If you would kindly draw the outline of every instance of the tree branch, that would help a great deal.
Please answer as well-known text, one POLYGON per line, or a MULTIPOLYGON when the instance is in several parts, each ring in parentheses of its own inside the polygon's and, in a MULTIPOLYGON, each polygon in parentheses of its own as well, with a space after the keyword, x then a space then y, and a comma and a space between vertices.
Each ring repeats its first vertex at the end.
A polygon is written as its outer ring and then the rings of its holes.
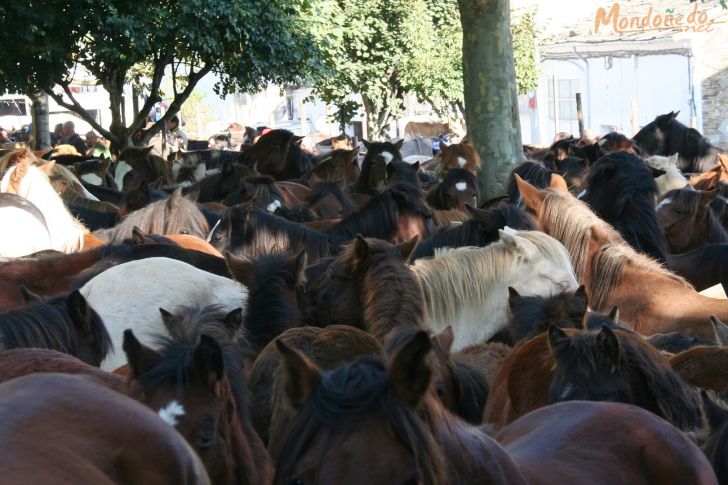
POLYGON ((56 93, 50 88, 44 90, 57 104, 78 114, 82 119, 90 124, 99 134, 113 142, 115 137, 111 133, 111 132, 105 129, 93 118, 89 114, 75 98, 70 90, 67 81, 60 85, 64 90, 65 94, 69 97, 71 103, 69 103, 64 100, 62 95, 56 93))

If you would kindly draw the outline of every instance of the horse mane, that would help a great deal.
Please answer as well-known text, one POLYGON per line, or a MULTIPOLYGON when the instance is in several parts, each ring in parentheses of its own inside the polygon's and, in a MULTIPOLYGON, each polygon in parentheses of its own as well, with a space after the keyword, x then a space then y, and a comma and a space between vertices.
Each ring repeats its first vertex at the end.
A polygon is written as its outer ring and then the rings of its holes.
POLYGON ((550 186, 552 171, 540 164, 532 161, 525 161, 514 168, 509 175, 507 187, 507 193, 509 198, 512 203, 518 203, 520 200, 520 193, 514 175, 517 174, 524 180, 540 189, 544 189, 550 186))
MULTIPOLYGON (((171 199, 165 199, 154 202, 143 208, 131 213, 115 227, 95 232, 96 235, 110 242, 120 242, 131 236, 134 226, 139 227, 144 233, 167 234, 176 234, 185 231, 205 239, 209 231, 209 224, 194 202, 180 195, 173 208, 168 207, 171 199)), ((170 197, 178 197, 174 195, 170 197)))
POLYGON ((151 153, 148 148, 142 147, 128 147, 122 151, 119 156, 119 160, 123 161, 135 170, 139 170, 152 175, 152 179, 156 180, 161 176, 163 179, 163 185, 174 185, 174 179, 171 164, 162 158, 151 153))
POLYGON ((665 154, 679 153, 682 158, 689 161, 691 171, 703 172, 713 167, 716 163, 714 152, 717 148, 710 143, 699 131, 683 124, 675 118, 670 120, 666 135, 665 154))
MULTIPOLYGON (((503 275, 512 275, 517 273, 517 266, 524 263, 521 258, 509 251, 505 243, 498 241, 484 247, 439 248, 435 250, 435 257, 415 261, 411 268, 416 275, 424 294, 430 319, 441 322, 453 320, 461 310, 462 302, 467 302, 475 307, 495 298, 504 300, 508 297, 507 292, 495 291, 494 282, 503 280, 503 275)), ((565 267, 571 267, 569 256, 562 245, 556 240, 544 233, 537 231, 518 231, 517 236, 531 242, 546 259, 559 262, 565 267)))
POLYGON ((26 148, 23 148, 11 151, 4 155, 0 159, 0 179, 5 175, 6 171, 15 165, 22 163, 38 165, 45 163, 45 161, 36 157, 32 151, 26 148))
POLYGON ((290 427, 279 457, 275 485, 287 484, 288 477, 293 475, 295 465, 312 440, 325 429, 350 424, 371 413, 384 421, 393 434, 412 454, 420 474, 422 483, 428 485, 444 483, 445 475, 444 462, 433 436, 424 423, 398 398, 387 373, 386 367, 380 356, 364 356, 355 362, 323 374, 308 400, 302 406, 290 427))
POLYGON ((291 251, 261 256, 252 262, 251 277, 256 283, 249 288, 248 301, 244 317, 244 324, 249 342, 258 353, 271 341, 294 324, 299 325, 301 321, 301 313, 298 308, 290 304, 282 295, 282 286, 295 287, 297 283, 290 271, 289 260, 294 255, 291 251))
MULTIPOLYGON (((637 375, 642 379, 659 409, 651 410, 682 430, 697 430, 703 427, 702 414, 699 395, 675 373, 660 353, 639 336, 629 332, 618 330, 614 334, 618 336, 620 352, 619 365, 623 373, 637 375)), ((593 350, 598 347, 599 331, 576 332, 570 340, 571 348, 579 360, 579 365, 587 364, 595 371, 602 356, 593 350)))
POLYGON ((590 305, 598 311, 609 311, 605 306, 611 293, 622 276, 625 267, 629 264, 641 269, 666 277, 687 287, 692 287, 684 279, 674 274, 654 260, 637 252, 623 240, 620 234, 610 225, 594 214, 585 203, 568 194, 552 189, 545 189, 543 202, 539 210, 538 218, 543 224, 546 231, 564 245, 570 254, 578 281, 582 283, 587 268, 589 248, 593 233, 597 233, 606 237, 608 241, 597 253, 592 263, 593 276, 590 291, 590 305))
POLYGON ((522 230, 536 230, 535 224, 529 216, 518 208, 510 206, 487 209, 483 216, 477 216, 454 227, 448 227, 438 232, 429 238, 419 243, 413 255, 413 259, 434 255, 435 248, 473 246, 482 247, 498 240, 499 236, 498 230, 507 226, 513 229, 522 230))
MULTIPOLYGON (((67 307, 67 294, 52 297, 46 300, 30 303, 22 307, 0 314, 0 333, 4 349, 35 347, 60 351, 78 357, 79 346, 75 325, 67 307)), ((87 321, 96 344, 95 352, 99 362, 104 359, 113 346, 110 336, 100 317, 93 309, 88 307, 91 317, 87 321)))
POLYGON ((244 362, 239 343, 233 340, 222 324, 227 313, 219 304, 202 307, 179 307, 172 312, 176 323, 168 328, 169 336, 157 335, 155 339, 155 348, 162 357, 152 368, 137 379, 142 392, 147 392, 161 385, 169 383, 176 384, 180 390, 188 385, 193 369, 193 356, 201 335, 206 335, 214 339, 221 348, 226 376, 234 397, 241 422, 247 422, 248 410, 247 389, 243 382, 244 362))
MULTIPOLYGON (((691 220, 695 218, 701 206, 701 199, 700 192, 692 189, 674 189, 664 195, 663 200, 669 198, 675 203, 680 205, 685 211, 689 213, 691 220)), ((715 213, 710 207, 706 207, 705 210, 708 221, 708 240, 713 243, 728 243, 728 233, 719 220, 715 213)))

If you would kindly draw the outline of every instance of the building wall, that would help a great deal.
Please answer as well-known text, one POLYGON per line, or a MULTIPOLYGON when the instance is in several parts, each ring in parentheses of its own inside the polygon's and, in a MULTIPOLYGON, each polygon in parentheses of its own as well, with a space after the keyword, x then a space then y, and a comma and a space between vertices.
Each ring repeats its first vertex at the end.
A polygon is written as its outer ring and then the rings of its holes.
MULTIPOLYGON (((582 96, 585 128, 595 135, 615 130, 632 136, 632 101, 637 104, 637 130, 651 121, 658 115, 674 110, 680 110, 679 120, 690 126, 691 85, 690 64, 687 56, 671 54, 663 55, 620 57, 603 56, 599 57, 544 60, 541 65, 542 75, 537 92, 539 125, 538 136, 543 144, 549 144, 557 131, 548 115, 548 88, 553 78, 579 80, 582 96)), ((701 128, 702 116, 698 111, 697 128, 701 128)))

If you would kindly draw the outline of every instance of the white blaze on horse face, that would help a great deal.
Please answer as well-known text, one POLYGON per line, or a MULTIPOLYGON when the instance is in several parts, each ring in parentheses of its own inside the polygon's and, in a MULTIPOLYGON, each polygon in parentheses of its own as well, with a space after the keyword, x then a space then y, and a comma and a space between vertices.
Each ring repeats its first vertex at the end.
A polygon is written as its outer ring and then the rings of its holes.
POLYGON ((90 184, 98 186, 102 185, 103 181, 97 174, 93 173, 88 173, 81 175, 81 179, 86 182, 90 184))
POLYGON ((381 156, 385 161, 386 164, 388 164, 394 159, 394 155, 392 153, 384 151, 385 152, 381 152, 381 156))
POLYGON ((213 227, 208 235, 208 236, 206 240, 209 244, 211 242, 213 235, 215 231, 220 224, 221 223, 221 219, 219 219, 213 227))
POLYGON ((659 211, 662 208, 671 204, 672 200, 673 199, 669 197, 664 199, 656 206, 655 211, 659 211))
POLYGON ((460 168, 464 168, 467 164, 468 163, 467 160, 463 157, 459 156, 457 159, 457 162, 460 167, 460 168))
POLYGON ((455 186, 456 190, 462 192, 466 190, 467 188, 467 183, 464 181, 460 181, 455 184, 455 186))
POLYGON ((185 415, 185 411, 183 405, 176 401, 172 401, 158 411, 158 415, 166 422, 172 426, 177 426, 177 418, 185 415))
POLYGON ((280 200, 275 200, 267 206, 267 211, 273 213, 279 208, 283 205, 280 200))

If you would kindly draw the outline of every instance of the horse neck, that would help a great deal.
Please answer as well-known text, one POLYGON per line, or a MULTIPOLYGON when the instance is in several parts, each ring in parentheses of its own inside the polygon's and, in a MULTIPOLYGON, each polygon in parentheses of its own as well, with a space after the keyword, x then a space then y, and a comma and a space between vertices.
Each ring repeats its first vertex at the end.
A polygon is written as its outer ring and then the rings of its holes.
POLYGON ((369 267, 361 281, 361 301, 364 309, 363 322, 366 329, 381 341, 394 328, 412 327, 418 328, 423 324, 425 317, 424 309, 425 304, 419 284, 415 276, 402 261, 385 260, 381 262, 376 262, 369 267))
POLYGON ((367 237, 371 237, 388 240, 397 232, 397 216, 392 217, 394 211, 399 216, 399 212, 396 208, 393 212, 389 206, 395 202, 383 194, 375 197, 359 210, 344 219, 339 223, 323 232, 333 239, 341 242, 342 244, 349 241, 359 233, 367 237))
POLYGON ((302 317, 298 308, 289 302, 281 289, 270 282, 264 282, 261 288, 254 288, 249 293, 249 299, 245 319, 245 325, 250 343, 260 352, 267 344, 287 329, 300 326, 302 322, 302 317))
POLYGON ((424 397, 424 418, 429 427, 435 441, 439 447, 444 458, 447 470, 448 483, 454 484, 487 483, 526 483, 517 465, 502 446, 487 434, 484 429, 469 424, 448 412, 440 402, 430 393, 424 397))

